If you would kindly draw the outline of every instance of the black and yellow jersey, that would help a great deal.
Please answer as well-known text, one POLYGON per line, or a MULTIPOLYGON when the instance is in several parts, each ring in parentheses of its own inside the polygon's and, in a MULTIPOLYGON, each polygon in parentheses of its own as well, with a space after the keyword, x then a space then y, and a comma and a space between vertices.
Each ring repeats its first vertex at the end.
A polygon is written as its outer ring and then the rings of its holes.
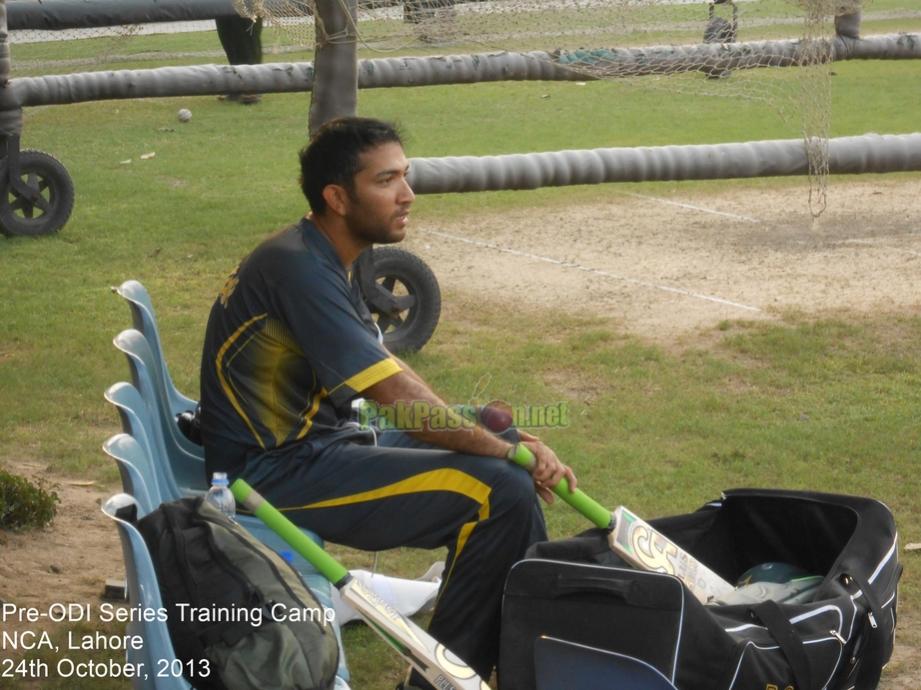
POLYGON ((299 223, 268 238, 244 259, 227 281, 212 308, 206 329, 201 368, 202 431, 208 475, 215 471, 238 472, 249 458, 300 442, 310 443, 317 451, 334 440, 357 433, 354 426, 344 424, 350 417, 349 401, 366 388, 400 371, 400 366, 380 342, 378 330, 360 295, 358 284, 346 272, 328 239, 306 218, 299 223))

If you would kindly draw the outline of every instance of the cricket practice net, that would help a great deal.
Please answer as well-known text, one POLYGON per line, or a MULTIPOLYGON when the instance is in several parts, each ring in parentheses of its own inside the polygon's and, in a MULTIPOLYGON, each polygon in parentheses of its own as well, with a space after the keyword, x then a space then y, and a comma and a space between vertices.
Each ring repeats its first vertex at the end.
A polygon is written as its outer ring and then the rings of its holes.
MULTIPOLYGON (((906 57, 921 57, 916 34, 898 35, 892 32, 921 31, 921 10, 915 0, 728 0, 494 0, 463 2, 452 0, 406 0, 402 2, 361 0, 356 7, 345 0, 120 0, 9 0, 13 77, 170 65, 225 62, 214 31, 214 15, 233 13, 264 22, 263 44, 269 60, 311 60, 318 45, 353 43, 367 63, 398 56, 431 61, 442 71, 438 78, 413 77, 376 86, 421 85, 446 82, 440 55, 462 56, 474 71, 486 57, 500 68, 492 81, 514 72, 501 61, 525 58, 545 66, 532 74, 507 78, 615 80, 627 90, 656 91, 669 100, 701 96, 753 101, 779 115, 791 137, 801 137, 807 149, 811 182, 810 206, 819 213, 823 209, 831 112, 830 64, 837 59, 906 57), (337 5, 349 19, 335 31, 326 29, 315 1, 337 5), (46 12, 43 22, 25 28, 13 26, 17 7, 46 12), (57 21, 76 7, 79 21, 57 21)), ((458 72, 457 81, 475 81, 480 78, 458 72)), ((764 137, 753 130, 753 141, 764 137)), ((368 78, 375 65, 362 72, 368 78)))

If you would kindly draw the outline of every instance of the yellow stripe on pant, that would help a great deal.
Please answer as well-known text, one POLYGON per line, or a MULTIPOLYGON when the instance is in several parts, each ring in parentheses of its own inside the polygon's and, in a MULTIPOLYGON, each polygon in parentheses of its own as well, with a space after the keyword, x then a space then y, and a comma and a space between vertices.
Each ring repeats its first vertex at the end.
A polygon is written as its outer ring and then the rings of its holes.
MULTIPOLYGON (((282 512, 338 507, 402 495, 436 491, 448 491, 464 495, 480 504, 477 520, 464 524, 459 531, 452 568, 457 561, 473 530, 479 522, 485 521, 490 516, 489 498, 492 487, 464 472, 449 467, 425 472, 379 488, 355 494, 317 502, 298 507, 282 508, 282 512)), ((451 571, 445 576, 445 581, 450 580, 451 571)))

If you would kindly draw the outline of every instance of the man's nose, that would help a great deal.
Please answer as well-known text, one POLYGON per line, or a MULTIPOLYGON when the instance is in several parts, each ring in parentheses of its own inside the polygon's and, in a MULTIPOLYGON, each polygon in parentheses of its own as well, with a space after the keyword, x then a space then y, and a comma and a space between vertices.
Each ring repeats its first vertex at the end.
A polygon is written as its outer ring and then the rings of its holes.
POLYGON ((402 185, 400 190, 399 199, 399 203, 411 203, 415 199, 415 195, 406 177, 402 178, 402 185))

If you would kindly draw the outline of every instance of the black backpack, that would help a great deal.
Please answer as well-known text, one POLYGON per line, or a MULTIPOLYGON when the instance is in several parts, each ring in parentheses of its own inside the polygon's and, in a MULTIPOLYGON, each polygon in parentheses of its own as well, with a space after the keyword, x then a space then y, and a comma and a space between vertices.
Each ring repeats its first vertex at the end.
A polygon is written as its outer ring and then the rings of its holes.
POLYGON ((804 690, 874 689, 893 649, 900 574, 896 529, 891 511, 878 500, 791 490, 732 490, 693 513, 648 522, 731 583, 751 567, 768 562, 788 563, 824 577, 810 601, 795 604, 767 602, 744 605, 702 605, 674 576, 631 569, 611 553, 603 530, 592 530, 572 539, 538 544, 509 573, 503 601, 499 673, 502 690, 535 690, 535 664, 548 639, 564 654, 592 647, 596 660, 613 659, 650 670, 680 690, 763 690, 770 687, 804 690))
POLYGON ((137 522, 150 551, 167 615, 167 624, 177 657, 184 662, 188 680, 199 690, 327 690, 333 686, 338 663, 337 639, 328 614, 291 565, 202 498, 187 498, 164 504, 137 522))

